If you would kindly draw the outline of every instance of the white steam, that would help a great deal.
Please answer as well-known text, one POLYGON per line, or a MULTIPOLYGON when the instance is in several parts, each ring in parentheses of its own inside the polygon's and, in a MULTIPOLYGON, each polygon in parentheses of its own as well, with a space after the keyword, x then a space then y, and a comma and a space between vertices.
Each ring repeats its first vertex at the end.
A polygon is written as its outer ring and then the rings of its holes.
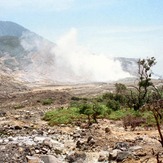
POLYGON ((123 71, 121 67, 121 65, 119 61, 115 61, 112 59, 103 55, 96 55, 92 53, 87 49, 86 48, 79 45, 78 46, 77 39, 77 30, 75 29, 71 29, 71 31, 59 39, 57 43, 58 47, 54 49, 54 52, 56 56, 56 64, 64 71, 69 69, 69 73, 77 78, 77 80, 82 81, 97 81, 95 82, 103 81, 107 82, 108 81, 114 81, 122 78, 129 77, 130 77, 129 73, 123 71))
POLYGON ((31 60, 32 64, 30 64, 24 69, 26 75, 23 75, 23 78, 30 81, 63 82, 105 82, 114 81, 123 78, 130 77, 129 73, 123 71, 120 62, 102 55, 96 55, 90 52, 86 47, 80 46, 77 42, 77 29, 71 29, 68 33, 61 37, 57 42, 57 46, 50 44, 45 40, 38 37, 26 34, 23 35, 21 42, 22 45, 26 51, 30 52, 27 57, 31 60))

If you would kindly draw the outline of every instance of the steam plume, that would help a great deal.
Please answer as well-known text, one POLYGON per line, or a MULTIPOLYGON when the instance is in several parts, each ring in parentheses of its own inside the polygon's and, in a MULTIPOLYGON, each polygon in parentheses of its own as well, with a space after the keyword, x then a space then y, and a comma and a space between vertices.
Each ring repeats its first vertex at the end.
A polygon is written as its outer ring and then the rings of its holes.
POLYGON ((125 72, 122 70, 120 62, 106 56, 102 55, 96 55, 92 53, 86 48, 78 44, 77 39, 77 29, 71 29, 68 33, 61 37, 57 42, 57 46, 47 44, 47 41, 36 37, 32 37, 29 42, 29 38, 28 34, 24 34, 22 38, 22 45, 26 51, 32 52, 28 56, 31 60, 32 64, 30 64, 25 70, 27 75, 23 77, 29 80, 29 79, 33 81, 40 81, 40 80, 56 82, 106 82, 113 81, 130 76, 129 73, 125 72))

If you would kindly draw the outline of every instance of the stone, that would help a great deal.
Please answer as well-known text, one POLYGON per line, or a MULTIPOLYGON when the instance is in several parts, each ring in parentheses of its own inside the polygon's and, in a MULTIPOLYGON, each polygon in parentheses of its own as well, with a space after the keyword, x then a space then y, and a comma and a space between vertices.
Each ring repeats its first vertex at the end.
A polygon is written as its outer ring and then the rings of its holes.
POLYGON ((81 148, 84 144, 84 142, 81 142, 79 139, 76 143, 76 148, 81 148))
POLYGON ((107 159, 104 155, 100 155, 98 159, 98 162, 102 162, 107 160, 107 159))
POLYGON ((97 142, 93 139, 91 139, 88 144, 91 146, 95 144, 97 142))
POLYGON ((50 149, 52 147, 52 143, 50 139, 46 138, 48 139, 44 139, 43 141, 43 145, 48 146, 50 149))
POLYGON ((4 143, 3 142, 3 139, 0 139, 0 144, 4 143))
POLYGON ((26 156, 28 163, 43 163, 45 162, 41 161, 42 160, 37 157, 31 156, 26 156))
POLYGON ((88 143, 94 138, 91 136, 89 136, 87 140, 87 144, 88 143))
POLYGON ((87 140, 88 145, 92 146, 92 144, 93 146, 96 142, 92 136, 89 136, 87 140))
POLYGON ((0 111, 0 117, 2 117, 6 116, 6 112, 2 111, 0 111))
POLYGON ((111 131, 109 127, 106 127, 105 129, 105 133, 111 134, 111 131))
POLYGON ((42 148, 42 153, 45 154, 49 151, 47 148, 42 148))
POLYGON ((8 139, 4 139, 3 142, 5 144, 6 144, 10 141, 8 139))
POLYGON ((122 152, 118 152, 116 160, 119 162, 120 162, 127 158, 130 154, 130 152, 126 151, 120 151, 122 152))
POLYGON ((15 128, 13 129, 17 130, 21 130, 23 128, 17 125, 13 127, 15 128))
POLYGON ((77 152, 73 153, 65 158, 67 159, 69 163, 71 163, 79 161, 84 161, 86 158, 86 154, 83 152, 77 152))
POLYGON ((129 146, 128 143, 124 142, 117 142, 115 145, 114 149, 119 149, 123 151, 128 150, 129 146))
POLYGON ((60 155, 64 152, 63 151, 58 149, 54 149, 55 154, 60 155))
POLYGON ((139 157, 143 157, 147 155, 146 151, 142 149, 138 149, 140 150, 135 150, 137 151, 133 152, 134 155, 139 157))
POLYGON ((73 135, 73 139, 80 138, 82 136, 78 133, 74 133, 73 135))
POLYGON ((24 152, 24 148, 20 147, 19 148, 19 153, 20 153, 24 152))
POLYGON ((35 137, 34 138, 34 142, 41 143, 46 139, 45 137, 37 136, 35 137))
POLYGON ((8 137, 9 142, 10 141, 13 141, 14 140, 12 136, 8 137))
POLYGON ((142 149, 142 147, 140 146, 133 146, 129 148, 129 151, 134 151, 142 149))
POLYGON ((114 149, 114 151, 113 149, 111 153, 110 151, 109 157, 109 161, 114 160, 117 158, 118 152, 120 152, 122 151, 118 149, 114 149))
POLYGON ((37 154, 41 153, 40 152, 40 150, 36 149, 35 152, 37 154))
POLYGON ((40 155, 40 159, 45 163, 61 163, 63 162, 54 156, 52 155, 42 155, 41 157, 40 155))

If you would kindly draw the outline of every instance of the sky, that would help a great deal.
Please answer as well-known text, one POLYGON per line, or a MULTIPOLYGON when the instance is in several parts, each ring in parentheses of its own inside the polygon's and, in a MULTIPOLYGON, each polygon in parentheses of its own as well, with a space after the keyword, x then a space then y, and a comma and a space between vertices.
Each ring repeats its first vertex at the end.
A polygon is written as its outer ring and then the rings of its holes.
POLYGON ((75 30, 78 44, 88 49, 95 54, 102 54, 107 56, 116 57, 145 58, 154 56, 158 62, 157 69, 162 70, 163 55, 163 0, 48 0, 44 1, 38 0, 0 0, 0 20, 5 21, 13 21, 38 34, 55 43, 62 37, 73 30, 75 30))

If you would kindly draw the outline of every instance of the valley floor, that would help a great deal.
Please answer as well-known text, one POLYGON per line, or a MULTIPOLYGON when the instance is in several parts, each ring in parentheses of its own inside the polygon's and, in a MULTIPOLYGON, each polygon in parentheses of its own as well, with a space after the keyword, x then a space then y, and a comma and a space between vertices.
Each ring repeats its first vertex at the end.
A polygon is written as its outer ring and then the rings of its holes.
POLYGON ((68 106, 72 96, 95 96, 95 95, 114 90, 114 84, 99 83, 97 84, 94 83, 90 84, 59 86, 45 86, 26 89, 19 91, 1 92, 0 97, 0 163, 36 163, 41 162, 48 163, 81 162, 85 163, 108 162, 145 163, 157 163, 157 155, 163 162, 163 149, 158 140, 159 138, 158 133, 156 128, 148 128, 148 130, 140 127, 136 128, 136 131, 125 131, 121 121, 113 121, 105 119, 99 120, 99 124, 94 124, 89 128, 84 124, 80 124, 79 126, 67 125, 63 125, 51 127, 46 122, 42 120, 42 118, 46 111, 59 107, 64 107, 68 106), (44 105, 42 101, 51 98, 54 102, 49 105, 44 105))

